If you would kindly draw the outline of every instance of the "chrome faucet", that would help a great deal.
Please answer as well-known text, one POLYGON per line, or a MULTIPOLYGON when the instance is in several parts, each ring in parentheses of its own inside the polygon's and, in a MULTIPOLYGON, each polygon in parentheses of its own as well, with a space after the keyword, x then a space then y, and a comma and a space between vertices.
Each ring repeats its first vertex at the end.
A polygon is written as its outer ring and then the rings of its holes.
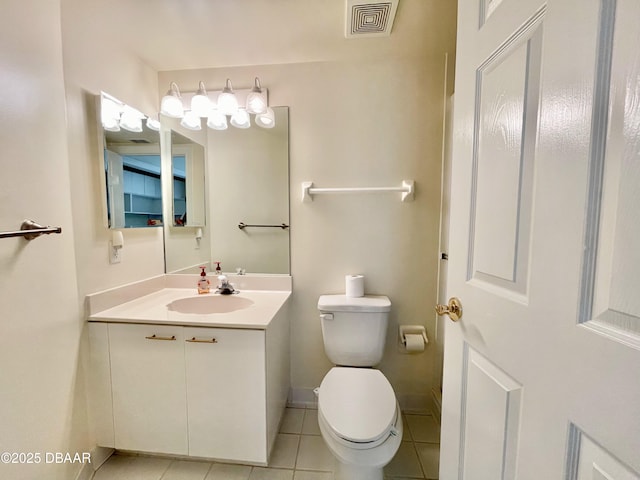
POLYGON ((218 278, 219 283, 217 287, 216 293, 224 295, 239 293, 235 289, 231 283, 229 283, 228 278, 224 275, 219 275, 218 278))

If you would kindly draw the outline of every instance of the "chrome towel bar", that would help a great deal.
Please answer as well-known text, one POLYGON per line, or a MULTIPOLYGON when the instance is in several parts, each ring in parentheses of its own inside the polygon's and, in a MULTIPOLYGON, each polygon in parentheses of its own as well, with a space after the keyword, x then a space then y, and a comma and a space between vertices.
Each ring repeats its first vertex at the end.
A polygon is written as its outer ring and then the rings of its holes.
POLYGON ((284 230, 285 229, 289 228, 289 226, 284 223, 278 225, 264 224, 246 224, 243 222, 238 223, 238 228, 242 230, 243 229, 247 227, 270 228, 280 228, 284 230))
POLYGON ((40 225, 33 221, 27 219, 22 222, 20 231, 0 232, 0 238, 24 237, 27 240, 32 240, 44 234, 49 234, 54 233, 59 234, 63 233, 61 227, 52 227, 40 225))

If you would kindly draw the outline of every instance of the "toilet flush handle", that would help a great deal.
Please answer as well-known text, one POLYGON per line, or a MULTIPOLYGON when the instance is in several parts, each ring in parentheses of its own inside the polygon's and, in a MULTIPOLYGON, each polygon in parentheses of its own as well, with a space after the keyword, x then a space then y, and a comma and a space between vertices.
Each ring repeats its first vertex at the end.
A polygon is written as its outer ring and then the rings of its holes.
POLYGON ((320 316, 321 320, 333 320, 334 318, 334 317, 333 313, 321 313, 320 316))

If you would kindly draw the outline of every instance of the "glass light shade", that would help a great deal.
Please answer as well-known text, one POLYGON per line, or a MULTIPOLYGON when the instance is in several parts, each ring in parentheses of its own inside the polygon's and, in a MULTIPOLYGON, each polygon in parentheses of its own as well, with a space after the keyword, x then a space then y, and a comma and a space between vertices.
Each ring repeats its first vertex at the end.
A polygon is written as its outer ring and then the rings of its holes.
POLYGON ((115 118, 103 118, 102 121, 102 125, 104 130, 114 132, 118 132, 120 131, 119 120, 115 118))
POLYGON ((207 124, 208 127, 215 130, 226 130, 228 127, 226 116, 217 109, 211 109, 209 113, 207 124))
POLYGON ((235 114, 238 110, 238 102, 236 97, 234 93, 223 92, 219 94, 217 102, 218 109, 225 115, 231 115, 235 114))
POLYGON ((232 117, 230 122, 233 126, 237 128, 245 129, 250 127, 250 117, 245 108, 239 108, 236 113, 232 117))
POLYGON ((247 97, 246 105, 246 109, 248 113, 253 114, 260 114, 266 112, 267 108, 266 100, 262 92, 258 92, 252 91, 247 97))
POLYGON ((184 109, 181 98, 179 90, 176 83, 172 82, 170 85, 170 89, 165 96, 161 99, 161 113, 167 116, 174 118, 182 118, 184 115, 184 109))
POLYGON ((142 122, 144 115, 137 110, 129 106, 125 106, 120 119, 120 127, 128 131, 138 133, 143 131, 142 122))
POLYGON ((174 118, 182 118, 184 115, 184 111, 181 99, 175 96, 171 95, 167 95, 162 98, 161 105, 161 113, 167 116, 174 118))
POLYGON ((148 128, 154 131, 159 131, 161 125, 159 120, 154 119, 150 117, 148 117, 146 123, 147 128, 148 128))
POLYGON ((192 111, 186 111, 180 124, 185 128, 191 130, 201 130, 201 121, 199 116, 192 111))
POLYGON ((114 101, 107 97, 103 96, 101 100, 101 122, 105 130, 115 132, 120 131, 119 122, 121 110, 122 107, 114 101))
POLYGON ((198 90, 192 98, 191 103, 191 109, 194 113, 200 117, 207 117, 211 108, 212 108, 211 102, 207 95, 203 82, 200 82, 198 90))
POLYGON ((275 125, 275 115, 273 109, 268 107, 265 113, 260 114, 256 115, 255 121, 256 125, 257 125, 263 128, 273 128, 275 125))
POLYGON ((239 105, 236 97, 234 93, 232 88, 231 81, 227 78, 225 86, 223 90, 219 95, 217 99, 217 108, 225 115, 233 115, 238 111, 239 105))

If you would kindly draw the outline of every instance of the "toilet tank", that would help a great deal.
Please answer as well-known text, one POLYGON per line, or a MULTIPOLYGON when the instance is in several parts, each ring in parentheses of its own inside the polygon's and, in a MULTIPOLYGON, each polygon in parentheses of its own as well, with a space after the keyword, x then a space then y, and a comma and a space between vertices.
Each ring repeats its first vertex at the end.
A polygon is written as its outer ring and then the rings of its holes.
POLYGON ((325 352, 333 364, 342 366, 371 367, 377 365, 383 357, 389 314, 391 303, 387 296, 377 296, 369 295, 361 297, 348 297, 344 295, 321 295, 318 302, 325 352))

